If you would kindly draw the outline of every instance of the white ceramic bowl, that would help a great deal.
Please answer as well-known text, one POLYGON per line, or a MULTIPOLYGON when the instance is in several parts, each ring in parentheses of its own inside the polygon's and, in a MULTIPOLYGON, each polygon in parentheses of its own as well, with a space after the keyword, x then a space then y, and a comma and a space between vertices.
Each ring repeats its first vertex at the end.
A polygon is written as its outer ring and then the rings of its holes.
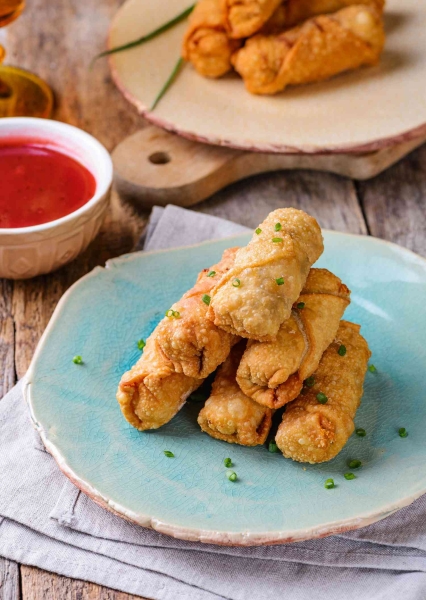
POLYGON ((36 141, 66 154, 82 163, 93 175, 96 181, 95 195, 83 206, 73 213, 51 222, 34 226, 14 229, 0 228, 0 277, 14 279, 23 279, 50 272, 73 260, 84 250, 99 232, 108 204, 113 174, 113 167, 109 153, 94 137, 75 127, 57 121, 22 117, 0 119, 0 140, 10 138, 23 138, 27 142, 36 141))

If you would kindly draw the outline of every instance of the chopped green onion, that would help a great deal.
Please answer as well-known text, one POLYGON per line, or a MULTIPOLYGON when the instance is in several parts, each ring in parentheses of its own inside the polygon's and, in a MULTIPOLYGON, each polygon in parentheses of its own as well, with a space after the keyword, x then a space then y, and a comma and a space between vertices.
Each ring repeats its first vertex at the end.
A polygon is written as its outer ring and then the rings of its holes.
POLYGON ((180 313, 177 311, 170 309, 167 312, 166 310, 165 316, 171 318, 178 318, 180 317, 180 313))
POLYGON ((361 428, 357 428, 356 431, 356 435, 360 437, 364 437, 366 436, 366 432, 365 429, 361 428))
POLYGON ((155 99, 153 103, 150 108, 150 112, 154 110, 169 88, 174 81, 182 67, 184 63, 184 58, 179 58, 169 77, 155 99))
POLYGON ((335 486, 334 480, 331 478, 330 478, 326 480, 324 486, 327 489, 333 489, 335 486))
POLYGON ((146 345, 145 341, 142 339, 140 339, 137 343, 137 345, 138 349, 142 351, 146 345))
POLYGON ((74 355, 73 362, 74 364, 81 365, 83 364, 83 360, 81 356, 79 355, 75 356, 74 355))
POLYGON ((210 305, 211 297, 209 295, 205 294, 204 294, 202 298, 202 301, 208 306, 210 305))
POLYGON ((164 450, 164 452, 165 456, 171 458, 176 456, 172 452, 168 450, 164 450))
POLYGON ((324 393, 320 392, 316 395, 318 402, 321 404, 325 404, 328 402, 328 398, 324 393))
POLYGON ((283 226, 279 223, 276 223, 274 229, 276 232, 281 231, 282 227, 283 226))
POLYGON ((347 351, 346 347, 344 345, 340 345, 339 349, 338 350, 338 354, 343 357, 344 356, 346 355, 347 351))
POLYGON ((400 428, 398 433, 401 438, 405 438, 408 437, 408 433, 405 428, 400 428))
POLYGON ((277 286, 278 284, 280 286, 284 284, 284 278, 282 277, 277 279, 276 280, 277 286))
POLYGON ((232 460, 229 458, 225 458, 224 461, 224 466, 228 468, 232 467, 232 460))
POLYGON ((372 373, 376 373, 377 371, 376 367, 372 364, 368 367, 368 370, 372 373))
POLYGON ((297 308, 300 310, 304 309, 305 308, 305 304, 304 302, 300 302, 297 304, 297 308))
POLYGON ((97 55, 92 61, 91 66, 99 58, 115 53, 132 48, 147 42, 164 32, 171 28, 178 23, 186 18, 191 13, 195 6, 195 4, 186 9, 181 13, 169 21, 153 31, 138 39, 128 43, 105 51, 97 55))
POLYGON ((216 274, 216 272, 214 271, 210 271, 207 275, 207 277, 214 277, 216 274))
POLYGON ((258 235, 263 231, 259 228, 257 228, 255 231, 256 234, 258 235))
POLYGON ((227 473, 227 477, 231 482, 235 482, 237 479, 237 474, 233 471, 228 471, 227 473))
POLYGON ((362 462, 360 460, 356 459, 351 459, 353 460, 348 460, 347 465, 348 463, 349 468, 354 469, 360 468, 362 466, 362 462))
POLYGON ((236 278, 235 278, 232 283, 232 286, 235 287, 240 287, 241 283, 240 279, 236 278))
POLYGON ((305 380, 304 384, 308 387, 313 387, 315 384, 315 377, 313 376, 311 376, 305 380))
POLYGON ((279 451, 279 449, 275 441, 272 441, 269 443, 268 450, 271 453, 278 453, 279 451))
POLYGON ((345 472, 344 476, 346 480, 352 480, 356 478, 356 475, 354 473, 350 472, 346 473, 345 472))
POLYGON ((281 238, 272 238, 272 242, 275 243, 280 243, 284 240, 281 238))

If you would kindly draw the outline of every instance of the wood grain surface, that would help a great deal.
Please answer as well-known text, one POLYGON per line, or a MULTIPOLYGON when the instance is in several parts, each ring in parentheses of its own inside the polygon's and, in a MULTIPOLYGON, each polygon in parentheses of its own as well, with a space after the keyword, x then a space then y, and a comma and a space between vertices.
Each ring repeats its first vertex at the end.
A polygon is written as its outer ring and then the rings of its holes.
MULTIPOLYGON (((294 206, 312 213, 324 228, 364 234, 369 233, 401 244, 426 257, 426 147, 422 147, 392 169, 370 181, 359 183, 334 175, 309 172, 281 172, 253 177, 230 186, 194 208, 199 211, 225 217, 251 227, 256 226, 270 210, 280 206, 294 206)), ((111 150, 120 141, 144 125, 143 121, 124 100, 112 84, 105 61, 100 61, 91 72, 89 66, 90 59, 104 47, 109 21, 122 1, 116 0, 31 0, 21 19, 0 33, 0 39, 9 52, 7 62, 33 70, 48 80, 56 94, 55 118, 74 124, 92 133, 111 150)), ((0 282, 0 398, 26 372, 36 345, 60 297, 71 284, 95 266, 104 264, 108 258, 130 251, 134 246, 146 222, 147 214, 137 213, 128 205, 122 205, 113 192, 112 204, 101 233, 85 253, 71 264, 53 274, 24 282, 0 282)), ((47 600, 128 600, 133 597, 89 583, 73 580, 0 559, 0 600, 47 600)))

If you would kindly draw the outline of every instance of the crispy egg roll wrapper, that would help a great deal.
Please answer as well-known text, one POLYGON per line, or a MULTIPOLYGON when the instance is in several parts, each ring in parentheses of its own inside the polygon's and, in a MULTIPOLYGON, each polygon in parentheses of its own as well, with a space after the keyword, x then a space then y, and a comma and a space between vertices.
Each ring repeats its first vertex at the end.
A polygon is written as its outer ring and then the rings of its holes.
POLYGON ((258 236, 255 232, 249 244, 236 253, 234 265, 213 290, 208 315, 218 327, 241 337, 266 341, 275 339, 282 323, 290 317, 293 304, 297 299, 306 281, 310 268, 323 252, 323 241, 320 227, 314 218, 299 210, 291 208, 274 210, 260 226, 261 232, 258 236), (275 227, 279 222, 282 230, 276 231, 275 227), (277 284, 284 279, 283 285, 277 284))
POLYGON ((184 37, 182 51, 183 58, 192 63, 199 74, 211 78, 218 78, 225 74, 232 69, 231 56, 241 45, 239 41, 231 39, 225 27, 226 16, 221 0, 202 0, 196 5, 189 18, 188 28, 184 37))
POLYGON ((266 440, 272 425, 272 410, 257 403, 243 393, 236 382, 236 372, 244 347, 244 342, 240 343, 234 347, 225 363, 219 368, 214 381, 211 394, 198 416, 198 422, 202 430, 217 439, 231 443, 235 443, 246 446, 254 446, 263 444, 266 440))
POLYGON ((383 12, 385 0, 288 0, 281 3, 270 18, 265 24, 259 32, 267 35, 281 33, 286 29, 290 28, 316 16, 327 14, 334 13, 344 8, 355 5, 366 5, 375 7, 378 11, 383 12))
POLYGON ((189 377, 181 373, 176 373, 171 362, 166 359, 157 345, 156 330, 148 339, 142 356, 133 368, 122 376, 117 393, 117 399, 123 414, 127 421, 139 430, 157 429, 171 420, 184 404, 189 395, 203 383, 202 379, 189 377))
POLYGON ((225 15, 225 26, 231 38, 241 39, 250 37, 259 31, 272 16, 283 0, 222 0, 221 4, 225 15))
POLYGON ((203 297, 211 294, 212 290, 220 279, 233 265, 238 248, 230 248, 225 251, 220 262, 209 269, 203 270, 199 275, 195 286, 184 295, 181 300, 170 308, 180 313, 180 318, 171 318, 165 317, 158 326, 156 332, 156 341, 164 356, 170 360, 176 373, 183 373, 187 376, 204 379, 214 371, 228 356, 232 345, 238 341, 237 337, 219 328, 207 317, 208 305, 203 301, 203 297), (209 277, 208 274, 213 270, 216 275, 209 277))
POLYGON ((350 302, 350 292, 340 279, 325 269, 311 269, 305 285, 289 319, 282 324, 275 341, 263 343, 250 340, 240 363, 237 374, 237 381, 243 392, 261 404, 274 409, 278 409, 296 398, 302 390, 304 380, 311 376, 317 369, 323 353, 335 338, 343 314, 350 302), (298 303, 304 303, 304 308, 297 308, 298 303))
POLYGON ((248 91, 254 94, 275 94, 285 89, 287 85, 305 84, 325 80, 343 72, 365 66, 377 64, 385 42, 385 37, 381 12, 373 6, 350 6, 330 15, 322 15, 309 20, 302 25, 276 35, 258 35, 248 40, 245 46, 235 53, 232 60, 236 70, 242 77, 248 91))
POLYGON ((284 456, 299 462, 319 463, 331 460, 341 451, 354 431, 354 419, 363 394, 363 386, 369 358, 371 354, 366 341, 360 334, 360 326, 342 320, 335 340, 326 350, 314 375, 315 383, 312 388, 304 388, 303 392, 295 401, 288 404, 276 436, 276 442, 284 456), (321 392, 329 398, 326 404, 320 404, 316 396, 321 392), (339 356, 338 351, 342 343, 346 348, 346 356, 339 356))

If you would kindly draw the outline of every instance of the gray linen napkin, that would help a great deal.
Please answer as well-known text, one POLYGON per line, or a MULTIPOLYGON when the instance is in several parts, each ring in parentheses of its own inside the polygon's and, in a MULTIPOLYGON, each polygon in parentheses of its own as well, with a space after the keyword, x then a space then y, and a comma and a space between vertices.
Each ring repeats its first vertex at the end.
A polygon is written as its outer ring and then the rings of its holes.
MULTIPOLYGON (((276 547, 246 548, 224 548, 176 540, 126 522, 97 506, 66 479, 41 444, 31 425, 19 383, 0 403, 0 555, 72 577, 91 581, 124 591, 160 600, 186 599, 191 600, 244 600, 249 598, 272 599, 286 595, 293 600, 310 600, 314 589, 318 600, 393 599, 420 600, 426 597, 426 497, 381 522, 355 532, 329 538, 276 547)), ((170 206, 165 209, 155 208, 146 232, 145 249, 150 250, 199 242, 207 239, 228 236, 247 229, 221 219, 170 206)))

